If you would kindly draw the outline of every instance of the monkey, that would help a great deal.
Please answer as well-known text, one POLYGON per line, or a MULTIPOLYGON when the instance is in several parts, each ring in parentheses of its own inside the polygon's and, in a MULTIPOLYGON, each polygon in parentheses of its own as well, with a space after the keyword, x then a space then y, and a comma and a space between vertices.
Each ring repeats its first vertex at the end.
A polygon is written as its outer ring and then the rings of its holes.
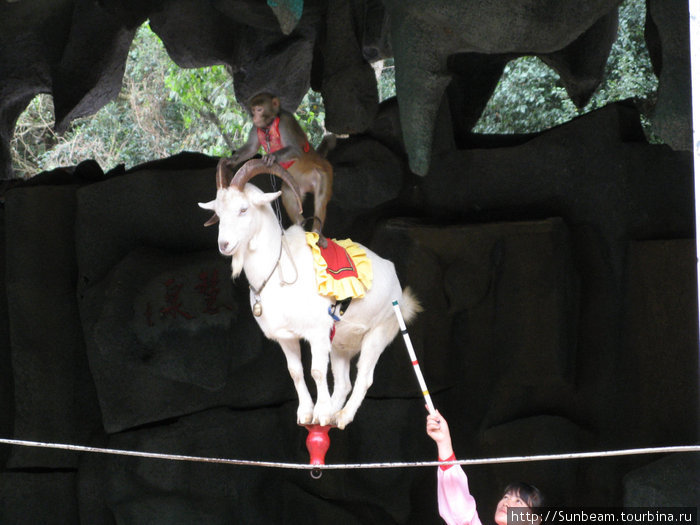
MULTIPOLYGON (((334 135, 324 138, 317 151, 311 146, 305 133, 293 115, 281 107, 279 98, 269 93, 259 93, 250 99, 248 106, 253 122, 253 126, 245 144, 238 149, 230 159, 235 164, 250 159, 262 147, 265 152, 263 162, 269 166, 277 162, 295 178, 303 197, 306 193, 314 193, 314 204, 313 231, 319 235, 319 245, 326 248, 327 242, 322 232, 326 214, 326 209, 332 193, 333 171, 332 166, 321 152, 325 154, 333 145, 334 135)), ((291 220, 300 226, 304 221, 292 189, 283 184, 282 191, 282 202, 291 220)))

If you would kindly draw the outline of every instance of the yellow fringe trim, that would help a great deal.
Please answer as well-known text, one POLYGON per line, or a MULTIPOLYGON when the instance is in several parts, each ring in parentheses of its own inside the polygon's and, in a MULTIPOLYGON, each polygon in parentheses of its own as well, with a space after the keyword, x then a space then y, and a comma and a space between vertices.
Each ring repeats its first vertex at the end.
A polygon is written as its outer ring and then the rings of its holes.
POLYGON ((333 297, 337 300, 342 300, 348 297, 357 298, 362 298, 371 287, 373 278, 372 265, 364 250, 350 239, 333 241, 345 249, 354 262, 358 277, 348 277, 337 279, 327 273, 327 265, 317 244, 319 235, 314 232, 306 232, 306 240, 311 249, 316 273, 316 278, 319 294, 333 297))

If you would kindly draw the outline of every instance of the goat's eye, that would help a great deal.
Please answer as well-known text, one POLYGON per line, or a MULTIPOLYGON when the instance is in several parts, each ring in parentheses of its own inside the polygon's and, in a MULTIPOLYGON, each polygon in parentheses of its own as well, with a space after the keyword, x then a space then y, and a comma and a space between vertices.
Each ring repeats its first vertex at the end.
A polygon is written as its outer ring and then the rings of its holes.
POLYGON ((239 212, 239 215, 244 215, 248 210, 248 208, 246 207, 242 208, 241 208, 239 212))

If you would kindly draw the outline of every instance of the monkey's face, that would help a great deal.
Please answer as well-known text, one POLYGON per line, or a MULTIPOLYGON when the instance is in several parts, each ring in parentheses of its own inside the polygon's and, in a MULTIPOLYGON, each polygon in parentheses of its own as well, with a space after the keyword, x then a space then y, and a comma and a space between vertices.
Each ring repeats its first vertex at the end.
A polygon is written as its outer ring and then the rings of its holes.
POLYGON ((277 115, 279 107, 279 105, 274 104, 273 99, 260 104, 254 105, 251 108, 251 112, 254 125, 258 128, 264 128, 269 126, 273 121, 277 115))

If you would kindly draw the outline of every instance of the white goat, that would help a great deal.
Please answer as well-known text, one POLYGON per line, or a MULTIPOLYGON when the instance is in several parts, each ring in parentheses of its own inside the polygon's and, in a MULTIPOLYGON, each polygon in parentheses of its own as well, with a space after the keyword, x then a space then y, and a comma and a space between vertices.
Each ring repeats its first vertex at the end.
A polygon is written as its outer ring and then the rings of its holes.
MULTIPOLYGON (((352 421, 373 380, 374 369, 380 355, 400 329, 391 302, 397 299, 407 322, 421 309, 409 289, 402 291, 393 263, 363 247, 372 263, 373 285, 363 298, 354 299, 336 327, 334 338, 330 341, 330 332, 334 322, 329 313, 329 307, 335 300, 318 294, 311 250, 306 242, 304 229, 295 225, 283 231, 270 203, 282 192, 266 193, 246 181, 260 173, 274 173, 296 190, 295 182, 280 165, 264 166, 260 160, 251 160, 238 170, 231 183, 226 182, 233 170, 228 159, 222 159, 217 168, 217 192, 215 200, 199 204, 202 208, 214 211, 214 215, 205 225, 210 225, 219 221, 218 248, 223 255, 232 257, 232 279, 244 271, 250 286, 250 302, 257 322, 266 336, 279 343, 286 357, 288 368, 299 398, 297 421, 300 425, 313 424, 334 425, 343 430, 352 421), (301 357, 300 341, 303 337, 309 342, 311 350, 311 374, 317 386, 317 399, 315 405, 305 382, 301 357), (359 353, 354 390, 350 380, 350 362, 359 353), (327 381, 329 355, 334 384, 331 398, 327 381)), ((301 200, 297 191, 298 204, 301 209, 301 200)))

